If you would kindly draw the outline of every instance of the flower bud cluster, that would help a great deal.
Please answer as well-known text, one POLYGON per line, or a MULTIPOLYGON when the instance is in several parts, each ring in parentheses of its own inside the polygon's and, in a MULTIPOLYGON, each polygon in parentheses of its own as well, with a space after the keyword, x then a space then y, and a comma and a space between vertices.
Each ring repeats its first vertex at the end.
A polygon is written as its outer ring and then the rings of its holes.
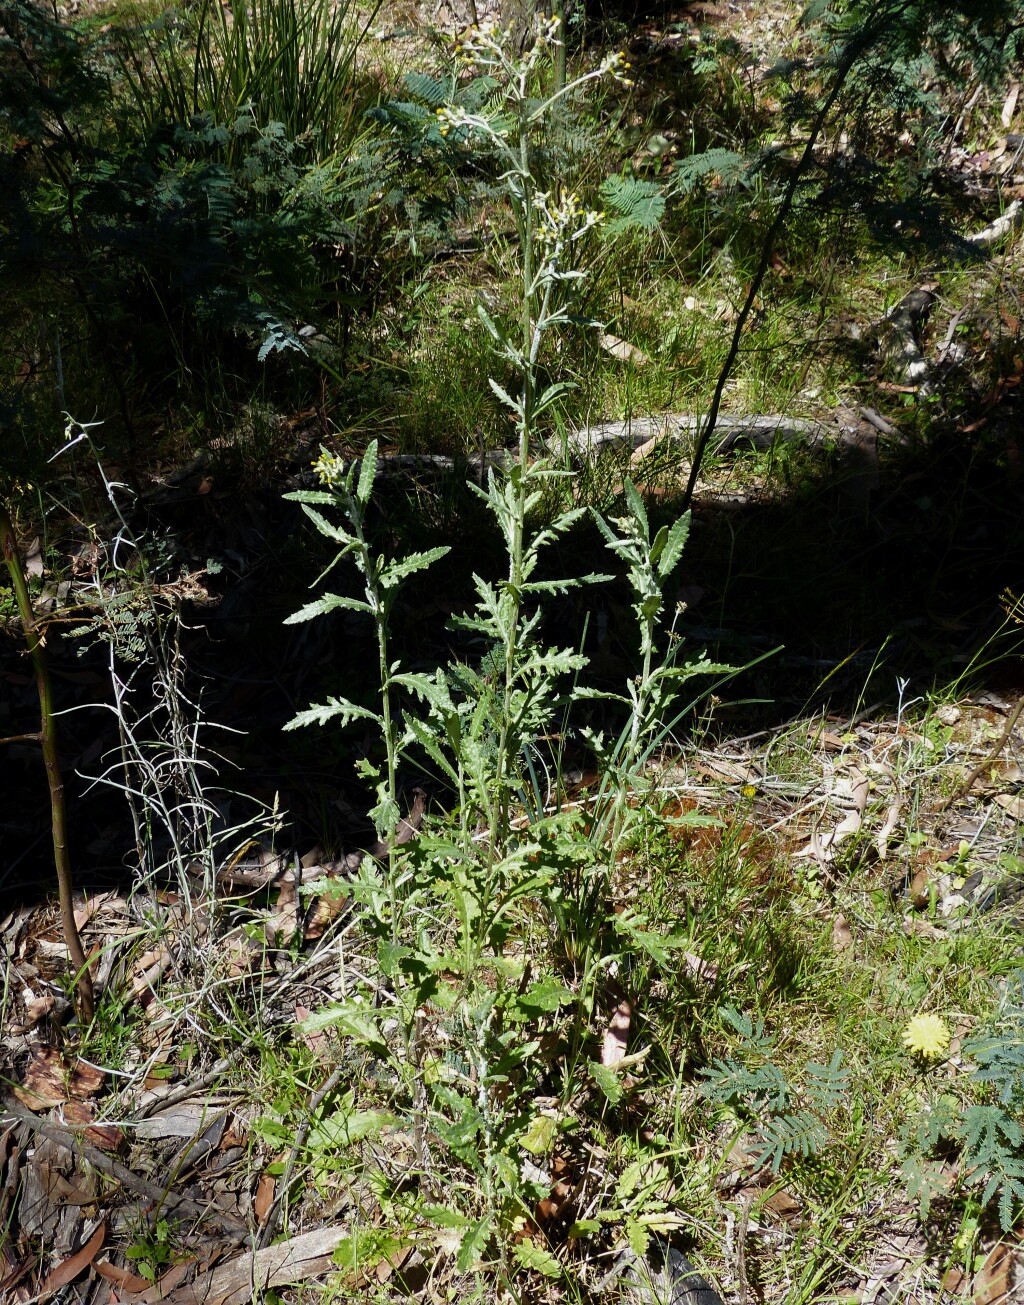
POLYGON ((324 486, 329 486, 343 478, 346 468, 345 460, 326 449, 321 449, 319 457, 313 462, 312 469, 324 486))
POLYGON ((535 233, 538 240, 547 247, 549 257, 554 256, 567 244, 580 239, 585 233, 598 225, 604 218, 604 214, 594 210, 583 210, 577 195, 570 193, 558 200, 549 193, 538 193, 533 198, 533 205, 540 217, 535 233))
POLYGON ((626 87, 632 87, 635 83, 629 76, 632 66, 626 58, 625 52, 619 50, 605 57, 597 71, 600 76, 609 75, 626 87))
POLYGON ((510 34, 501 29, 495 21, 486 21, 467 29, 455 46, 456 57, 468 67, 481 66, 492 67, 500 65, 504 62, 504 46, 509 42, 510 34))

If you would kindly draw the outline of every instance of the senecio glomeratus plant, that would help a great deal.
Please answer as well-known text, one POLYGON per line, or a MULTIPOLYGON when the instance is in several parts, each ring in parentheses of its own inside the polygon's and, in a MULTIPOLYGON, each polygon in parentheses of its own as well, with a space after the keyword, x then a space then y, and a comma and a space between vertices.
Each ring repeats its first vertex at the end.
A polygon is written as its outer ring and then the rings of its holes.
MULTIPOLYGON (((386 759, 381 766, 359 763, 377 793, 371 813, 388 856, 365 861, 350 890, 376 943, 381 980, 311 1017, 311 1028, 331 1026, 389 1066, 390 1107, 416 1116, 424 1147, 441 1146, 444 1155, 424 1158, 423 1173, 467 1172, 455 1210, 446 1176, 445 1206, 423 1205, 423 1218, 461 1231, 457 1263, 463 1271, 489 1266, 506 1276, 523 1265, 558 1278, 561 1262, 522 1234, 523 1221, 550 1186, 536 1163, 538 1134, 552 1141, 559 1128, 535 1105, 541 1035, 566 1010, 582 1044, 600 972, 609 962, 603 888, 631 811, 630 784, 672 724, 670 709, 682 679, 717 669, 702 659, 683 661, 671 630, 663 647, 658 640, 664 587, 686 544, 688 515, 652 534, 642 498, 627 482, 623 516, 598 523, 612 552, 625 562, 638 622, 642 671, 617 698, 628 718, 617 741, 588 736, 610 779, 587 823, 550 802, 534 777, 537 740, 560 731, 569 677, 579 677, 588 659, 573 649, 544 646, 541 627, 545 599, 611 576, 538 579, 543 550, 579 522, 585 509, 569 506, 538 522, 541 508, 566 487, 570 474, 542 449, 537 421, 569 393, 569 384, 539 382, 538 357, 544 335, 568 322, 573 289, 586 272, 565 266, 602 220, 576 196, 537 183, 533 162, 540 140, 563 97, 608 74, 626 80, 621 55, 539 98, 552 62, 558 24, 544 18, 528 53, 513 59, 495 28, 478 27, 462 41, 458 54, 495 81, 489 114, 470 114, 449 104, 438 115, 452 142, 497 164, 519 235, 507 252, 517 268, 518 321, 507 325, 481 305, 478 317, 517 384, 490 386, 515 425, 516 446, 478 487, 504 543, 508 566, 500 580, 474 575, 475 605, 455 623, 488 649, 479 666, 455 664, 429 672, 405 670, 388 645, 389 613, 402 582, 444 557, 444 546, 392 560, 379 556, 365 532, 379 461, 375 442, 358 463, 324 452, 316 465, 323 488, 289 495, 362 574, 363 597, 326 593, 289 618, 299 622, 339 609, 362 613, 375 625, 381 694, 376 710, 338 697, 299 713, 289 726, 361 721, 380 730, 386 759), (456 804, 451 820, 399 843, 401 766, 425 762, 450 785, 456 804), (531 939, 565 936, 558 954, 572 956, 577 980, 572 991, 553 977, 551 959, 531 956, 531 939), (445 1056, 434 1056, 427 1010, 443 1012, 445 1056)), ((573 1056, 566 1076, 591 1074, 584 1057, 573 1056)), ((566 1083, 565 1101, 590 1084, 566 1083)))

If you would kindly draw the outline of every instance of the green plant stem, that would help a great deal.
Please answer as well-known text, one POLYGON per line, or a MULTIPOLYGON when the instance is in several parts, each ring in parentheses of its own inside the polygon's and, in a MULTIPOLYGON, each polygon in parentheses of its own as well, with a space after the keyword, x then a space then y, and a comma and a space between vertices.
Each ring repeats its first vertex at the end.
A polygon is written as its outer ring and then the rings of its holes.
POLYGON ((517 477, 515 511, 510 542, 507 590, 515 607, 509 615, 506 630, 503 697, 497 759, 497 798, 491 812, 488 860, 490 874, 496 857, 500 855, 507 835, 510 814, 509 763, 508 751, 512 740, 512 708, 515 682, 523 573, 523 557, 527 488, 526 479, 531 441, 535 384, 533 361, 535 333, 533 247, 533 191, 529 157, 528 126, 521 108, 518 161, 519 180, 522 188, 518 200, 522 210, 519 215, 522 289, 521 325, 523 362, 521 382, 522 412, 519 429, 518 466, 513 474, 517 477))
POLYGON ((25 641, 33 668, 40 707, 40 730, 36 736, 41 746, 50 794, 52 839, 63 935, 72 962, 77 972, 76 982, 81 1020, 86 1024, 93 1019, 94 1000, 91 976, 74 915, 73 884, 67 840, 63 779, 60 771, 52 697, 52 686, 44 650, 44 637, 37 622, 25 578, 12 521, 6 505, 0 500, 0 545, 11 580, 24 632, 25 641))

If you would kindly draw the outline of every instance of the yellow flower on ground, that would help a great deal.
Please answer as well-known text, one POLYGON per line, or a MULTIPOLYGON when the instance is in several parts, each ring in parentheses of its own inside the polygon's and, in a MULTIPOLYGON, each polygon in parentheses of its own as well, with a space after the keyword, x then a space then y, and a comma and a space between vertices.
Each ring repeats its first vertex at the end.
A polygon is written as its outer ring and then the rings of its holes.
POLYGON ((941 1017, 931 1014, 921 1014, 913 1017, 908 1023, 903 1033, 903 1041, 910 1052, 926 1060, 939 1059, 947 1052, 950 1042, 950 1032, 941 1017))

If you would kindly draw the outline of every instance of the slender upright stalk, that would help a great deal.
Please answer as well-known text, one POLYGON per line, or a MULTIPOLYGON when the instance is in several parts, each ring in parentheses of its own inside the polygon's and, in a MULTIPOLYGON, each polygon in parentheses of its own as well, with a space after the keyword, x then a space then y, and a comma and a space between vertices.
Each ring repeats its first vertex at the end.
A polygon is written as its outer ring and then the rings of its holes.
POLYGON ((778 209, 763 242, 759 261, 734 328, 729 350, 719 373, 708 414, 695 445, 690 472, 681 505, 684 510, 690 506, 703 461, 716 427, 725 388, 734 367, 746 325, 770 265, 776 240, 789 216, 798 188, 814 156, 814 152, 829 115, 848 77, 860 55, 873 39, 873 30, 850 42, 838 63, 832 88, 816 114, 803 151, 796 167, 791 174, 778 209))
POLYGON ((74 915, 73 885, 67 839, 64 787, 59 764, 51 682, 44 649, 44 636, 36 619, 27 586, 12 521, 6 505, 0 500, 0 545, 11 580, 24 632, 25 641, 33 668, 40 707, 40 728, 36 736, 41 746, 50 794, 52 839, 63 935, 72 962, 76 970, 80 1017, 84 1023, 90 1022, 95 1011, 91 976, 74 915))

